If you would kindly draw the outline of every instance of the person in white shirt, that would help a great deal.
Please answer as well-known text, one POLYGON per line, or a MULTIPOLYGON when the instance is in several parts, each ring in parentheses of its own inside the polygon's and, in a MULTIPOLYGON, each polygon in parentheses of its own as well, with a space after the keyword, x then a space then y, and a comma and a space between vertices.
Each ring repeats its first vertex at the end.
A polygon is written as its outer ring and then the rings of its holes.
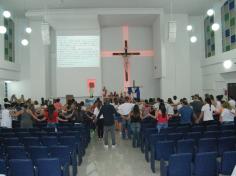
POLYGON ((229 103, 232 109, 235 109, 236 108, 236 104, 235 100, 231 97, 229 97, 230 101, 229 99, 229 103))
POLYGON ((212 105, 211 100, 208 96, 205 100, 206 104, 202 107, 201 112, 201 113, 197 122, 199 123, 203 118, 203 121, 206 126, 207 125, 211 123, 214 119, 214 117, 213 116, 216 109, 214 105, 212 105))
MULTIPOLYGON (((103 139, 103 134, 104 130, 103 119, 104 118, 102 114, 99 119, 97 119, 97 131, 98 137, 99 139, 103 139)), ((98 115, 102 106, 102 102, 100 100, 96 102, 96 108, 94 109, 94 113, 93 113, 96 117, 97 118, 98 118, 98 115)))
POLYGON ((3 109, 1 115, 2 113, 1 117, 2 115, 1 126, 1 127, 10 128, 12 128, 12 118, 10 114, 9 107, 10 109, 10 104, 4 104, 5 109, 3 109))
POLYGON ((129 115, 133 108, 135 104, 131 103, 130 102, 129 96, 125 98, 125 103, 121 104, 118 108, 118 113, 121 115, 122 119, 122 138, 125 139, 127 135, 130 140, 131 138, 131 129, 129 115), (127 129, 127 133, 126 135, 126 131, 127 129))
POLYGON ((227 123, 231 123, 233 124, 235 116, 235 109, 232 109, 229 103, 228 102, 224 102, 223 105, 223 110, 220 116, 220 121, 221 123, 225 123, 229 124, 227 123))
POLYGON ((157 98, 157 100, 155 104, 154 103, 153 107, 155 110, 159 110, 159 107, 161 99, 159 98, 157 98))

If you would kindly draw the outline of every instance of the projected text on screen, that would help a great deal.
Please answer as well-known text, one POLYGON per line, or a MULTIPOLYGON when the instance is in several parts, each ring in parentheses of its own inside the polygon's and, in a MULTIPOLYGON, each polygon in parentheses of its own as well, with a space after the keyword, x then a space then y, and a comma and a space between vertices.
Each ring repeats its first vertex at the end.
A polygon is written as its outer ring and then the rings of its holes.
POLYGON ((100 53, 99 36, 57 36, 57 67, 99 67, 100 65, 100 53))

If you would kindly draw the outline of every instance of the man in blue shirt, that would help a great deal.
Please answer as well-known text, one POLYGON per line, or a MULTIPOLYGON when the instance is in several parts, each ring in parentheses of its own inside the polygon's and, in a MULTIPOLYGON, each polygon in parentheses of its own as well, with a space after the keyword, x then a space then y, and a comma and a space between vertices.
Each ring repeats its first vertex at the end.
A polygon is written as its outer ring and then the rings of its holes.
POLYGON ((192 124, 193 113, 193 109, 189 106, 187 101, 185 98, 183 101, 183 107, 178 110, 178 114, 180 115, 180 124, 192 124))

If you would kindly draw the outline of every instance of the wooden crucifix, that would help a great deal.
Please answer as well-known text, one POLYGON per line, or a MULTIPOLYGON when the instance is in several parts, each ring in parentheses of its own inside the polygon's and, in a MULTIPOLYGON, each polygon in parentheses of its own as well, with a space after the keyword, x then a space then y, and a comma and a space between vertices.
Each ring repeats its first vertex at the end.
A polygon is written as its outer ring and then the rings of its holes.
POLYGON ((102 54, 101 54, 103 58, 106 57, 119 56, 123 57, 124 61, 124 71, 123 69, 124 75, 124 88, 126 91, 128 87, 132 86, 130 74, 130 66, 129 57, 132 56, 152 57, 153 57, 154 53, 153 50, 129 50, 128 39, 129 32, 128 31, 128 26, 123 26, 123 36, 124 50, 122 51, 102 51, 102 54))

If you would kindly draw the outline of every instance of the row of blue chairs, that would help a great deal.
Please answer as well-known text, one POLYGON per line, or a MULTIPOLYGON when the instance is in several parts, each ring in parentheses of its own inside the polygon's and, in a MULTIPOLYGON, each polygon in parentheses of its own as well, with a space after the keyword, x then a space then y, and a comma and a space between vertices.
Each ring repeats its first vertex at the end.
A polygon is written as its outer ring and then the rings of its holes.
POLYGON ((69 169, 67 165, 61 166, 60 161, 58 158, 41 158, 43 159, 38 159, 34 164, 33 161, 29 159, 13 159, 9 161, 9 165, 7 166, 6 160, 0 159, 0 174, 2 174, 10 176, 69 176, 69 169))
POLYGON ((160 164, 160 168, 161 176, 192 176, 190 175, 199 176, 215 176, 219 174, 227 175, 231 175, 236 163, 236 151, 230 151, 224 153, 222 159, 220 160, 217 159, 217 153, 213 152, 200 153, 196 154, 196 156, 194 160, 192 160, 192 153, 174 154, 170 156, 168 161, 162 160, 161 160, 160 164))

